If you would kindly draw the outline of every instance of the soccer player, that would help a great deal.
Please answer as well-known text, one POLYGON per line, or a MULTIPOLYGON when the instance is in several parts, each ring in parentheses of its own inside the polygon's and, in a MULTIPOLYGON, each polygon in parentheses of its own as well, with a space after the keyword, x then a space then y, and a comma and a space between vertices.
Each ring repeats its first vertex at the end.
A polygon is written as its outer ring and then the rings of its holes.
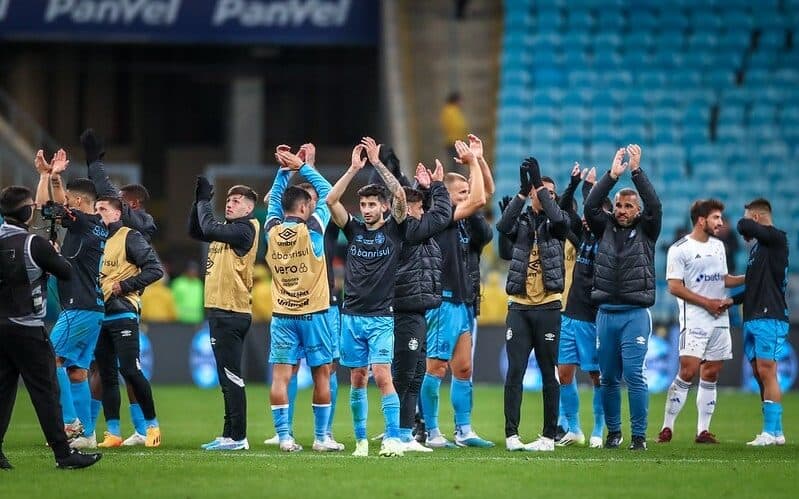
MULTIPOLYGON (((558 375, 560 383, 561 405, 561 415, 566 421, 567 431, 556 440, 558 446, 583 445, 586 439, 580 427, 579 410, 579 397, 575 376, 577 367, 588 373, 593 385, 593 408, 594 422, 589 444, 590 448, 601 448, 604 425, 596 331, 596 307, 591 300, 591 293, 597 244, 597 239, 589 229, 584 218, 580 218, 574 207, 573 195, 582 178, 586 179, 581 190, 585 200, 595 182, 596 176, 595 168, 581 172, 577 163, 572 172, 570 183, 560 200, 560 206, 570 217, 570 229, 567 235, 567 248, 572 247, 572 268, 570 273, 568 253, 566 259, 566 300, 562 312, 558 359, 558 375)), ((603 210, 611 212, 610 200, 605 198, 603 202, 603 210)))
POLYGON ((451 443, 441 434, 438 418, 440 385, 449 367, 452 371, 451 401, 453 405, 456 431, 455 446, 491 447, 495 444, 479 437, 471 427, 472 397, 472 347, 471 334, 473 323, 475 291, 468 267, 470 236, 467 219, 486 204, 484 180, 480 165, 473 151, 463 141, 457 141, 456 146, 461 163, 469 165, 470 176, 468 180, 460 174, 452 173, 445 175, 445 182, 453 208, 453 220, 447 228, 435 237, 442 253, 442 306, 426 312, 428 332, 426 373, 421 388, 422 411, 427 429, 427 446, 435 448, 452 447, 451 443))
POLYGON ((633 144, 617 150, 611 168, 591 190, 584 206, 584 212, 590 231, 600 239, 594 266, 592 301, 599 306, 596 326, 599 339, 599 359, 604 410, 607 429, 605 448, 618 448, 622 443, 620 382, 623 375, 628 388, 632 436, 631 450, 645 450, 648 406, 648 388, 643 370, 651 329, 651 318, 648 309, 655 302, 655 281, 654 258, 655 245, 661 229, 662 207, 654 188, 640 167, 641 147, 633 144), (614 199, 614 211, 612 215, 602 210, 602 202, 629 165, 632 180, 638 191, 626 188, 617 192, 614 199), (629 162, 624 161, 625 153, 629 154, 629 162))
POLYGON ((370 137, 366 137, 353 150, 350 167, 334 186, 327 197, 333 221, 342 229, 349 243, 345 274, 345 294, 341 317, 341 365, 351 368, 351 388, 350 399, 356 442, 355 456, 368 456, 367 423, 368 407, 366 387, 368 382, 368 367, 371 366, 375 381, 382 394, 381 404, 385 423, 385 433, 380 452, 381 457, 403 456, 403 446, 399 439, 399 399, 393 385, 391 370, 394 345, 394 323, 392 305, 394 294, 394 283, 402 241, 402 225, 407 215, 405 192, 399 182, 379 159, 380 146, 370 137), (393 197, 390 217, 382 215, 389 209, 387 189, 372 183, 358 190, 360 210, 363 220, 354 219, 339 201, 347 187, 366 161, 361 155, 365 150, 368 160, 380 173, 393 197))
POLYGON ((404 240, 397 270, 394 297, 394 357, 392 367, 393 382, 400 400, 400 438, 405 445, 405 451, 420 452, 432 452, 431 448, 422 445, 412 436, 419 391, 424 374, 427 328, 425 312, 441 305, 441 251, 433 236, 445 229, 450 224, 452 211, 448 193, 443 183, 444 170, 442 164, 436 159, 436 170, 431 173, 421 162, 417 166, 415 177, 421 190, 404 187, 408 209, 408 216, 404 224, 404 240), (426 211, 423 206, 425 194, 424 190, 429 195, 429 206, 426 211))
POLYGON ((69 181, 64 192, 61 176, 68 166, 67 153, 59 149, 49 166, 44 159, 42 151, 37 152, 36 166, 41 175, 37 193, 37 205, 41 206, 51 199, 55 202, 62 226, 67 229, 61 253, 72 263, 72 276, 69 281, 58 280, 58 293, 62 310, 51 333, 51 338, 56 356, 56 373, 58 378, 65 430, 70 437, 74 437, 70 445, 74 448, 95 448, 97 444, 91 412, 91 397, 88 379, 88 371, 99 335, 104 312, 103 296, 99 283, 99 278, 108 231, 100 216, 95 213, 96 190, 90 179, 80 178, 69 181))
POLYGON ((508 361, 504 395, 506 447, 510 451, 554 451, 560 391, 557 375, 557 360, 561 318, 560 313, 565 271, 563 247, 569 227, 568 215, 555 202, 555 184, 550 178, 541 176, 539 164, 535 158, 527 158, 520 167, 520 190, 506 208, 497 224, 497 230, 513 243, 512 255, 506 286, 509 302, 507 319, 506 346, 508 361), (518 431, 522 398, 522 381, 533 349, 540 369, 543 385, 543 400, 544 414, 542 435, 530 444, 523 444, 518 431), (522 212, 528 197, 532 197, 532 209, 522 212))
POLYGON ((271 191, 265 228, 268 239, 267 263, 272 273, 273 319, 271 323, 269 362, 273 365, 270 401, 280 449, 289 453, 301 450, 292 435, 288 417, 289 404, 288 387, 293 367, 299 363, 302 350, 312 371, 314 383, 313 405, 314 421, 313 451, 339 451, 338 444, 327 440, 327 428, 330 412, 330 366, 333 356, 332 340, 326 316, 330 300, 324 249, 324 232, 331 216, 326 204, 314 204, 311 196, 303 187, 287 186, 291 170, 297 171, 311 182, 316 192, 324 198, 332 187, 318 172, 282 145, 276 152, 276 158, 283 168, 278 170, 271 191))
POLYGON ((715 237, 723 224, 722 214, 725 206, 715 198, 695 201, 689 210, 693 227, 692 232, 674 243, 669 249, 667 255, 667 279, 669 290, 677 299, 681 332, 679 343, 680 368, 677 375, 669 388, 666 400, 664 420, 657 442, 662 443, 671 441, 676 418, 684 405, 693 379, 698 372, 700 379, 696 399, 698 421, 695 443, 719 443, 709 429, 710 421, 716 406, 717 394, 716 383, 724 361, 732 358, 732 346, 727 308, 732 304, 732 299, 726 297, 725 288, 739 286, 744 283, 744 276, 729 276, 724 244, 715 237))
POLYGON ((744 351, 760 388, 763 414, 762 432, 746 445, 754 446, 784 445, 785 441, 782 426, 782 408, 780 387, 777 377, 777 360, 782 352, 788 335, 788 310, 785 296, 787 283, 788 247, 786 233, 773 226, 771 203, 766 199, 758 198, 746 205, 744 217, 738 221, 737 230, 747 241, 756 240, 750 252, 745 278, 745 290, 743 296, 743 309, 744 351))
POLYGON ((55 361, 54 350, 45 330, 43 320, 46 314, 47 290, 47 274, 52 273, 62 280, 68 280, 72 277, 70 263, 57 252, 57 245, 51 245, 45 238, 29 233, 29 225, 33 218, 35 206, 29 188, 19 186, 10 186, 0 191, 0 210, 5 220, 0 226, 0 471, 14 468, 2 452, 2 443, 9 425, 21 375, 37 414, 38 420, 59 468, 70 469, 84 468, 95 464, 102 456, 98 454, 85 455, 69 447, 64 431, 56 378, 53 368, 55 361))
POLYGON ((95 207, 109 230, 109 235, 105 248, 100 282, 105 300, 105 315, 100 335, 95 350, 95 357, 103 388, 103 406, 107 429, 99 447, 109 448, 122 446, 119 415, 120 403, 118 380, 120 373, 127 386, 131 387, 142 410, 146 422, 145 447, 158 447, 161 442, 160 428, 156 418, 154 401, 150 384, 141 370, 140 358, 139 327, 141 309, 140 294, 148 286, 163 277, 164 272, 156 253, 152 247, 139 232, 123 225, 122 218, 123 204, 117 197, 99 197, 95 207))
POLYGON ((201 447, 207 450, 232 451, 249 449, 249 444, 246 435, 246 402, 245 383, 242 375, 241 360, 244 340, 251 324, 251 296, 253 281, 253 269, 258 245, 259 223, 252 215, 257 198, 255 191, 244 185, 232 186, 227 193, 225 208, 225 223, 218 222, 213 215, 211 203, 213 188, 205 177, 198 176, 189 224, 189 232, 192 238, 209 243, 204 294, 205 306, 209 324, 211 341, 224 400, 225 412, 223 434, 201 447))
MULTIPOLYGON (((157 229, 152 216, 146 212, 144 204, 149 198, 149 192, 145 187, 139 184, 130 184, 123 186, 119 189, 112 183, 106 172, 103 162, 105 154, 103 142, 96 134, 90 127, 81 134, 80 141, 83 147, 87 166, 87 176, 94 184, 99 197, 120 197, 122 201, 122 222, 124 226, 139 232, 149 244, 157 229)), ((135 429, 134 433, 123 442, 124 446, 145 445, 147 426, 141 407, 137 401, 132 387, 126 384, 127 393, 130 403, 130 415, 135 429)), ((99 374, 96 369, 90 369, 90 381, 92 396, 92 417, 95 421, 102 405, 103 393, 99 374)))

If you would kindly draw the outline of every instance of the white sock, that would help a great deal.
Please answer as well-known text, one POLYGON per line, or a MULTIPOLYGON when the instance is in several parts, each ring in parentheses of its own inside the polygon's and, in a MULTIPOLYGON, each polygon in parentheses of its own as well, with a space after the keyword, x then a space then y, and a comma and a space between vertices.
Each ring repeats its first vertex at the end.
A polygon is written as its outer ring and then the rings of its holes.
POLYGON ((673 430, 675 421, 678 415, 682 409, 686 401, 687 395, 691 385, 690 383, 683 380, 677 375, 668 390, 665 411, 663 428, 667 427, 673 430))
POLYGON ((712 416, 716 406, 717 392, 717 382, 701 381, 700 379, 696 400, 698 415, 697 435, 704 431, 708 431, 712 416))

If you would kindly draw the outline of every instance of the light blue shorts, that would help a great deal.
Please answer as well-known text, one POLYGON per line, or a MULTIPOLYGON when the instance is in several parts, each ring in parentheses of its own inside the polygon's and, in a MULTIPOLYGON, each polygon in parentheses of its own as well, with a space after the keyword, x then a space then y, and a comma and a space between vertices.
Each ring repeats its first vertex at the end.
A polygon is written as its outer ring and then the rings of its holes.
POLYGON ((462 334, 470 334, 474 326, 474 308, 467 304, 443 301, 439 308, 428 310, 425 315, 428 329, 427 336, 427 357, 443 360, 450 360, 458 340, 462 334))
POLYGON ((767 360, 775 360, 779 358, 782 352, 787 339, 789 326, 787 322, 771 319, 755 319, 743 323, 744 345, 744 352, 747 358, 750 362, 756 358, 767 360))
POLYGON ((326 319, 328 323, 328 327, 332 341, 332 351, 333 359, 336 360, 340 358, 341 327, 341 320, 340 307, 337 305, 331 305, 326 314, 326 319))
POLYGON ((76 367, 84 369, 88 369, 93 358, 96 345, 105 313, 98 311, 68 309, 60 313, 51 333, 51 340, 56 356, 64 359, 63 367, 76 367))
POLYGON ((295 316, 273 316, 270 326, 270 349, 269 362, 273 364, 297 364, 304 355, 309 367, 315 367, 333 362, 333 344, 325 312, 318 313, 295 316))
POLYGON ((599 371, 599 365, 596 328, 595 324, 562 316, 558 361, 559 365, 570 364, 579 365, 581 370, 586 372, 599 371))
POLYGON ((340 351, 341 355, 340 362, 342 366, 353 368, 364 367, 375 364, 392 364, 394 349, 394 321, 393 316, 358 316, 341 313, 341 344, 340 351))

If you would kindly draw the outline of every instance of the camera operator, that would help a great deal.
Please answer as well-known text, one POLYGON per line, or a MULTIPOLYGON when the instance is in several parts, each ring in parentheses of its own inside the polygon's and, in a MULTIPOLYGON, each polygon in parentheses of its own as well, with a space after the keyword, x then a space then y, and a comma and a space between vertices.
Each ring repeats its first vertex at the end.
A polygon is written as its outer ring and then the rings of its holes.
POLYGON ((83 454, 70 448, 63 430, 58 386, 54 370, 55 360, 54 351, 44 327, 47 274, 51 273, 61 280, 70 280, 72 267, 45 238, 29 233, 28 228, 36 206, 27 187, 11 186, 0 191, 0 210, 5 221, 0 227, 0 469, 12 469, 11 465, 2 452, 2 440, 9 426, 20 374, 24 380, 42 428, 59 468, 74 469, 91 466, 102 457, 98 454, 83 454))

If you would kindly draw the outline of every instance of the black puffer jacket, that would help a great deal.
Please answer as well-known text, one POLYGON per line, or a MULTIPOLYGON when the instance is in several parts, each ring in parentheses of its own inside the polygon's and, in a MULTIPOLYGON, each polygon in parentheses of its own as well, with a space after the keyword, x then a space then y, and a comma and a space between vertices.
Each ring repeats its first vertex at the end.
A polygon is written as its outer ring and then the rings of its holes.
POLYGON ((639 215, 629 227, 620 226, 614 216, 602 210, 601 204, 617 181, 607 172, 593 188, 585 202, 584 210, 587 222, 592 232, 600 237, 599 245, 594 268, 594 284, 591 299, 598 305, 649 307, 655 303, 655 272, 654 263, 655 245, 661 229, 662 207, 653 186, 640 168, 632 172, 632 178, 643 206, 639 215))
POLYGON ((433 236, 448 227, 452 218, 452 209, 448 193, 442 182, 433 182, 430 187, 430 208, 418 219, 408 216, 403 224, 405 232, 395 283, 394 312, 419 312, 438 307, 441 303, 441 282, 442 260, 441 251, 433 236))
POLYGON ((565 212, 559 208, 546 189, 542 189, 536 192, 544 211, 538 214, 529 209, 521 213, 527 199, 515 196, 507 207, 497 225, 498 231, 509 239, 513 244, 511 260, 506 287, 507 295, 524 295, 526 291, 527 274, 530 252, 534 243, 538 245, 543 272, 544 288, 550 292, 562 292, 564 288, 565 269, 564 262, 564 241, 569 228, 569 218, 565 212))

